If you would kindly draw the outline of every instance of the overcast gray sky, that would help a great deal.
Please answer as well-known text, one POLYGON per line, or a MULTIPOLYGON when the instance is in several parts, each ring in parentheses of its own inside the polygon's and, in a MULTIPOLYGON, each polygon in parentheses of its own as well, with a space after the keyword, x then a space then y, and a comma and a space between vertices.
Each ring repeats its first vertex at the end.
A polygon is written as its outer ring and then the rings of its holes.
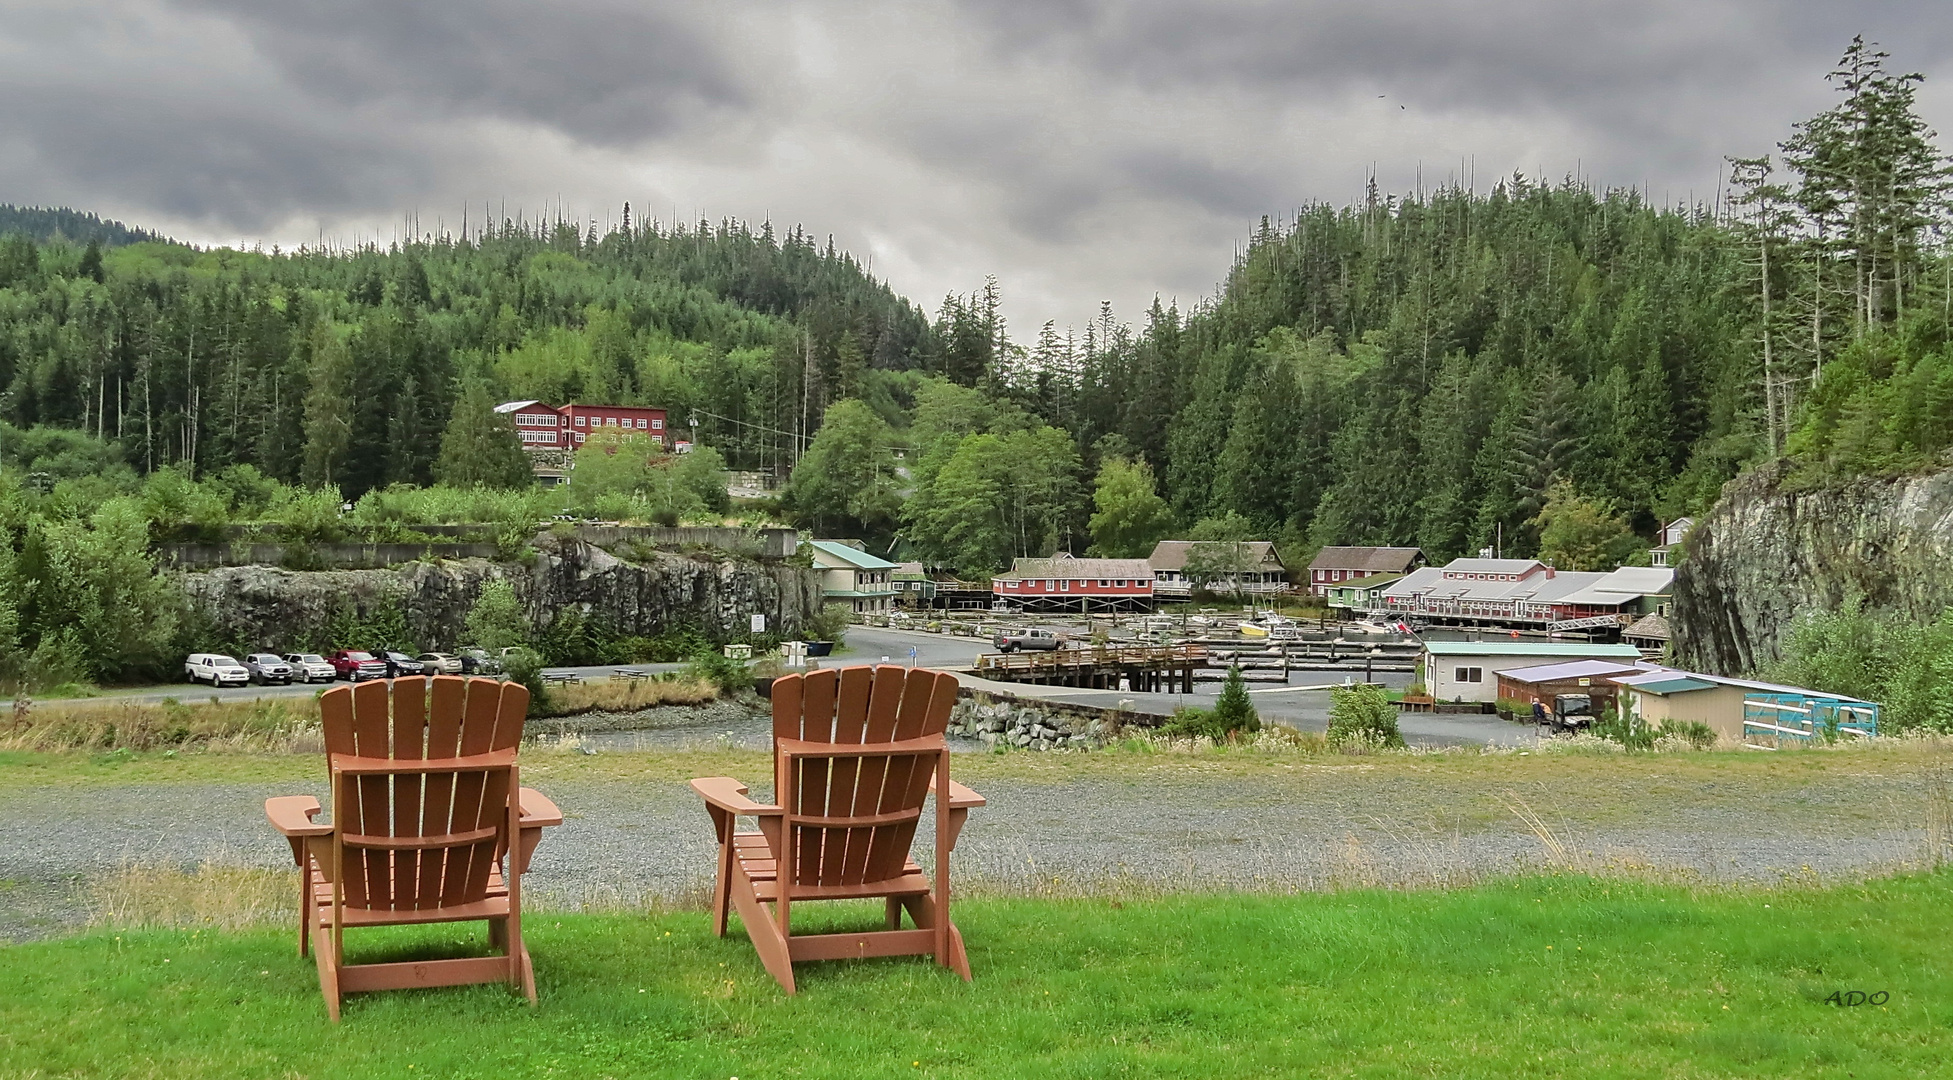
POLYGON ((629 199, 638 216, 766 219, 832 236, 926 308, 997 275, 1019 340, 1048 318, 1082 325, 1105 299, 1131 319, 1157 294, 1187 306, 1208 293, 1260 215, 1358 198, 1371 168, 1391 190, 1473 175, 1480 190, 1512 170, 1647 187, 1655 200, 1712 194, 1723 154, 1759 154, 1831 97, 1822 76, 1855 31, 1884 43, 1899 68, 1929 75, 1921 105, 1930 122, 1953 130, 1953 3, 1820 0, 1479 0, 1467 2, 997 0, 993 2, 710 2, 458 0, 0 0, 0 201, 76 206, 204 243, 392 240, 405 215, 455 228, 466 204, 568 210, 604 223, 629 199))

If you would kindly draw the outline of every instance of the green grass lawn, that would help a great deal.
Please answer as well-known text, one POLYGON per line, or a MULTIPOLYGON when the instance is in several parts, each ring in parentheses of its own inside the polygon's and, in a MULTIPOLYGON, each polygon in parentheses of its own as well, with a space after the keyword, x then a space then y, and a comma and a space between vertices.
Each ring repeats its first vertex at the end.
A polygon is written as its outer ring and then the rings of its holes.
MULTIPOLYGON (((1692 890, 1578 877, 1539 878, 1456 892, 1184 897, 1133 902, 989 900, 959 906, 977 981, 967 985, 921 959, 803 965, 800 997, 787 999, 761 969, 742 934, 715 940, 700 914, 531 916, 527 923, 543 1004, 532 1011, 498 986, 351 996, 341 1026, 327 1024, 310 962, 296 956, 290 932, 118 931, 0 949, 0 1076, 768 1077, 1441 1076, 1936 1076, 1953 1068, 1953 871, 1829 889, 1692 890), (1889 994, 1882 1004, 1846 1008, 1825 999, 1851 990, 1889 994)), ((445 927, 358 938, 369 960, 416 942, 455 951, 473 948, 481 932, 445 927)), ((835 915, 875 923, 876 911, 855 908, 835 915)))

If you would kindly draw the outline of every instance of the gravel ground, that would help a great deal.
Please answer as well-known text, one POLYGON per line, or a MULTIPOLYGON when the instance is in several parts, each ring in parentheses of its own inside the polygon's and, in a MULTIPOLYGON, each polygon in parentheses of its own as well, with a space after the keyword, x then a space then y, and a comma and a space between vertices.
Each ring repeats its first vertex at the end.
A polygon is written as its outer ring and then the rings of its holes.
MULTIPOLYGON (((1836 880, 1880 872, 1921 855, 1926 788, 1918 772, 1868 757, 1860 765, 1778 773, 1745 768, 1707 779, 1663 781, 1641 769, 1612 772, 1606 759, 1577 759, 1518 784, 1465 769, 1420 769, 1388 764, 1314 764, 1235 775, 1185 762, 1054 768, 983 758, 963 777, 991 800, 971 821, 957 853, 959 881, 970 894, 1209 888, 1310 889, 1345 885, 1442 886, 1551 864, 1712 881, 1836 880), (1513 788, 1545 821, 1558 855, 1508 805, 1513 788)), ((0 795, 0 940, 46 936, 83 922, 82 882, 129 864, 289 866, 288 849, 261 817, 264 797, 307 790, 323 796, 323 778, 313 783, 183 783, 27 788, 0 795)), ((524 778, 554 798, 569 818, 540 848, 528 884, 532 898, 570 907, 702 897, 713 861, 706 815, 684 782, 613 780, 537 768, 524 778)), ((747 775, 758 798, 768 793, 760 775, 747 775)))

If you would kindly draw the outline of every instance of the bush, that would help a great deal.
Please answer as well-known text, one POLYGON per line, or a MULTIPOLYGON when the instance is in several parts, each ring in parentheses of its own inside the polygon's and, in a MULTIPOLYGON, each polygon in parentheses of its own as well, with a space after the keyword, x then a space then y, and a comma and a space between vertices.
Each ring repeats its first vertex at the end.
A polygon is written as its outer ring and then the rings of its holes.
POLYGON ((1880 730, 1890 733, 1921 729, 1944 733, 1953 732, 1953 609, 1942 613, 1936 621, 1922 625, 1912 620, 1876 616, 1853 604, 1837 612, 1807 614, 1796 621, 1788 637, 1784 660, 1764 667, 1763 678, 1880 702, 1880 730))
POLYGON ((1327 738, 1330 744, 1339 748, 1352 747, 1400 748, 1406 745, 1398 727, 1398 710, 1382 687, 1364 684, 1336 686, 1331 691, 1330 717, 1327 738))
POLYGON ((1628 751, 1639 751, 1652 750, 1657 736, 1655 730, 1643 720, 1619 708, 1618 703, 1610 702, 1592 724, 1590 730, 1593 735, 1618 744, 1628 751))
POLYGON ((849 621, 849 610, 842 604, 825 604, 820 611, 807 619, 802 628, 807 640, 832 641, 837 647, 843 644, 849 621))
POLYGON ((1509 698, 1498 698, 1495 704, 1495 711, 1508 720, 1522 721, 1530 721, 1532 717, 1532 702, 1509 698))
POLYGON ((1696 750, 1705 750, 1714 747, 1720 738, 1708 724, 1701 721, 1664 721, 1658 733, 1658 737, 1675 737, 1687 742, 1696 750))
POLYGON ((1178 738, 1200 738, 1219 739, 1218 728, 1210 711, 1190 706, 1183 706, 1175 710, 1169 721, 1160 728, 1162 734, 1178 738))
POLYGON ((466 617, 465 625, 469 636, 478 647, 493 650, 520 645, 527 641, 528 631, 525 617, 511 584, 504 580, 492 580, 484 583, 466 617))
POLYGON ((730 694, 749 684, 750 676, 745 663, 727 658, 721 650, 707 646, 693 655, 686 672, 688 676, 706 681, 718 687, 722 692, 730 694))
POLYGON ((628 654, 630 663, 647 662, 664 663, 685 661, 712 647, 714 642, 695 626, 681 625, 668 628, 651 637, 634 636, 625 638, 620 642, 620 648, 628 654))
POLYGON ((550 715, 553 707, 550 694, 541 677, 544 664, 542 656, 533 649, 521 648, 502 657, 503 668, 510 680, 523 684, 532 693, 527 715, 534 717, 550 715))
POLYGON ((1161 730, 1170 737, 1206 738, 1218 743, 1229 741, 1239 733, 1253 733, 1261 730, 1261 720, 1248 697, 1238 664, 1230 668, 1228 676, 1214 708, 1210 710, 1188 707, 1179 708, 1161 730))

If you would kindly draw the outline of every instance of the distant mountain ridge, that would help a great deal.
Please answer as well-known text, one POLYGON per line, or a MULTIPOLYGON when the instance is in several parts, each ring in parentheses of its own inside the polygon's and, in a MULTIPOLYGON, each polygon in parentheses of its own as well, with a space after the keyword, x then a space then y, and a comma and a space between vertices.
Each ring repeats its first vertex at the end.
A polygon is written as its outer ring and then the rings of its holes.
POLYGON ((0 236, 22 233, 43 244, 58 236, 79 245, 94 241, 105 247, 116 247, 151 241, 173 243, 169 238, 155 232, 68 208, 26 207, 0 202, 0 236))

